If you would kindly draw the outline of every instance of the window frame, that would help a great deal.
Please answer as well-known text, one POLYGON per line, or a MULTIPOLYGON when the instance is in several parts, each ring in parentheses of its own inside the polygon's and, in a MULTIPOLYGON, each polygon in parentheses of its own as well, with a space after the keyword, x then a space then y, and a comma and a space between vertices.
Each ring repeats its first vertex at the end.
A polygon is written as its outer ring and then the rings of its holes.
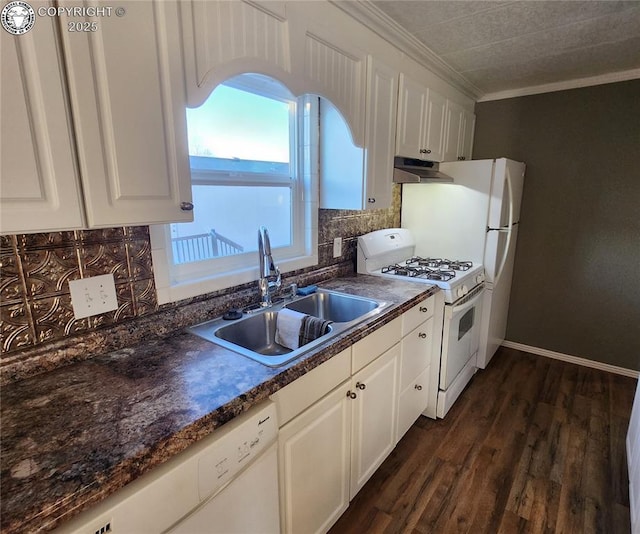
MULTIPOLYGON (((295 98, 295 105, 290 106, 290 127, 294 133, 290 137, 290 176, 264 173, 248 174, 239 179, 236 172, 211 170, 192 170, 192 185, 259 186, 289 187, 291 192, 291 245, 287 247, 272 247, 275 262, 283 273, 316 265, 318 261, 317 240, 318 198, 318 98, 310 95, 295 98)), ((150 226, 155 281, 159 304, 173 302, 257 280, 259 276, 257 252, 253 251, 195 262, 179 264, 173 264, 170 224, 150 226)))

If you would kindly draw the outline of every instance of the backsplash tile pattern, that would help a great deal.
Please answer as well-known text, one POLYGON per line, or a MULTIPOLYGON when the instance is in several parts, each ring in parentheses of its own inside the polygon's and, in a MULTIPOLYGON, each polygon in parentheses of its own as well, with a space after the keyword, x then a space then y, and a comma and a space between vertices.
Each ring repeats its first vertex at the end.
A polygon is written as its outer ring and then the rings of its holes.
POLYGON ((3 236, 0 248, 0 263, 2 271, 0 282, 1 348, 3 354, 25 348, 153 312, 157 309, 151 259, 148 227, 122 227, 87 231, 71 231, 3 236), (108 273, 114 275, 119 306, 117 310, 84 319, 75 320, 72 308, 68 281, 108 273))
MULTIPOLYGON (((145 319, 157 312, 175 314, 174 327, 182 328, 198 304, 212 298, 216 301, 204 307, 218 311, 241 294, 252 295, 253 283, 173 304, 157 306, 148 226, 88 230, 0 236, 0 363, 33 358, 46 358, 73 340, 74 335, 80 335, 83 343, 93 334, 103 342, 110 330, 117 341, 108 344, 108 350, 137 340, 135 320, 145 319), (114 311, 79 320, 74 318, 68 284, 71 280, 113 272, 119 308, 114 311)), ((318 279, 333 271, 326 269, 335 265, 341 273, 345 264, 355 266, 357 236, 367 232, 400 224, 400 186, 394 185, 393 207, 369 211, 319 210, 319 266, 285 275, 295 281, 300 276, 314 284, 313 272, 318 271, 318 279), (343 255, 338 258, 332 258, 334 237, 343 237, 343 255)), ((51 367, 50 362, 45 366, 31 362, 34 368, 51 367)), ((100 346, 91 345, 93 351, 100 350, 100 346)), ((163 333, 171 326, 162 326, 163 333)))

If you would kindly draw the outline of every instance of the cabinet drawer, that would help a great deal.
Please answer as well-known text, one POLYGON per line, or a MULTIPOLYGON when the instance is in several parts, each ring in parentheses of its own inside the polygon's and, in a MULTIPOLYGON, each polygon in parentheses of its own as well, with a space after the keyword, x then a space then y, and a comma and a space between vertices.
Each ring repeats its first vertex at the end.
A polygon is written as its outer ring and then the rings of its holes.
POLYGON ((432 296, 423 301, 407 311, 402 316, 402 336, 405 336, 423 322, 433 316, 435 305, 435 295, 432 296))
POLYGON ((401 318, 399 317, 390 322, 356 343, 352 347, 352 374, 363 368, 395 344, 401 340, 401 318))
POLYGON ((412 331, 402 339, 401 348, 401 383, 400 388, 403 389, 431 363, 433 340, 433 328, 434 318, 432 317, 412 331))
POLYGON ((403 390, 401 390, 399 401, 399 405, 397 433, 397 441, 399 441, 424 410, 426 409, 429 401, 429 374, 430 368, 428 367, 403 390))
POLYGON ((279 425, 282 426, 317 401, 344 381, 350 378, 351 356, 351 349, 348 348, 273 394, 270 398, 276 403, 279 425))

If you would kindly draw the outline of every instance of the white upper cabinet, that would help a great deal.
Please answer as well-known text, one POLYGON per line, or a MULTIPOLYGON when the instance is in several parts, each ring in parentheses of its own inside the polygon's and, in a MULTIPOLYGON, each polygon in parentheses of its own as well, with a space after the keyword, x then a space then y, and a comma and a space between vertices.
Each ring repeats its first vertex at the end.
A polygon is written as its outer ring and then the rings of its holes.
POLYGON ((472 156, 472 152, 473 136, 475 124, 475 115, 456 103, 451 101, 447 101, 446 118, 446 135, 445 144, 444 161, 469 160, 472 156))
MULTIPOLYGON (((174 29, 178 6, 173 2, 131 2, 119 3, 126 15, 73 21, 75 28, 95 25, 95 31, 73 31, 56 17, 40 17, 30 33, 14 37, 2 33, 2 193, 2 233, 14 233, 186 221, 192 220, 191 185, 188 158, 183 77, 179 53, 179 36, 174 29), (55 29, 60 21, 62 32, 55 29)), ((61 7, 73 7, 71 2, 60 2, 61 7)))
POLYGON ((461 146, 459 159, 463 160, 472 160, 472 153, 476 118, 474 114, 466 110, 463 115, 463 124, 464 128, 461 137, 461 146))
POLYGON ((423 145, 424 149, 424 159, 432 161, 444 161, 445 121, 446 99, 434 90, 429 89, 427 101, 427 112, 426 133, 423 145))
POLYGON ((365 115, 365 133, 364 148, 356 147, 352 133, 339 110, 331 103, 323 100, 320 109, 320 174, 321 178, 320 207, 330 209, 348 209, 355 210, 389 208, 392 203, 392 182, 397 102, 398 72, 369 56, 367 63, 367 79, 365 115))
POLYGON ((90 227, 187 221, 192 220, 190 174, 189 170, 182 71, 179 61, 179 35, 174 29, 177 18, 177 8, 175 2, 145 2, 129 1, 118 4, 127 11, 123 17, 104 17, 99 20, 99 32, 62 32, 69 80, 69 85, 88 222, 90 227))
POLYGON ((187 102, 190 107, 198 107, 205 101, 216 86, 228 78, 241 73, 255 72, 270 76, 280 81, 295 95, 316 94, 330 101, 346 120, 355 144, 361 147, 364 142, 365 114, 366 52, 354 44, 348 33, 336 30, 331 20, 318 20, 310 16, 304 2, 203 1, 186 0, 180 2, 186 82, 187 102))
MULTIPOLYGON (((0 161, 0 232, 5 233, 17 233, 48 229, 53 230, 81 228, 83 223, 78 176, 75 160, 72 132, 64 89, 64 66, 60 55, 56 18, 41 17, 30 32, 14 37, 4 30, 0 31, 1 51, 1 83, 0 87, 2 115, 0 161)), ((34 9, 40 6, 32 1, 34 9)))
POLYGON ((365 133, 365 189, 363 199, 363 208, 389 208, 392 203, 392 181, 397 107, 398 75, 397 71, 383 64, 369 56, 367 63, 367 87, 365 133))
POLYGON ((208 97, 218 84, 235 75, 248 72, 256 72, 270 76, 283 82, 295 93, 295 88, 290 86, 291 60, 289 34, 285 13, 285 3, 277 1, 264 2, 224 1, 204 1, 182 0, 180 4, 187 96, 188 107, 199 107, 208 97))
POLYGON ((348 40, 344 43, 339 42, 345 38, 334 35, 321 34, 319 27, 315 32, 310 29, 305 33, 303 46, 305 53, 304 60, 297 72, 304 72, 304 81, 302 91, 317 94, 330 100, 340 111, 349 124, 354 143, 359 146, 363 146, 365 121, 365 85, 366 57, 364 52, 354 47, 352 43, 348 40))
POLYGON ((398 106, 396 147, 396 155, 432 161, 442 161, 444 156, 444 135, 446 99, 435 91, 426 87, 401 73, 398 106))

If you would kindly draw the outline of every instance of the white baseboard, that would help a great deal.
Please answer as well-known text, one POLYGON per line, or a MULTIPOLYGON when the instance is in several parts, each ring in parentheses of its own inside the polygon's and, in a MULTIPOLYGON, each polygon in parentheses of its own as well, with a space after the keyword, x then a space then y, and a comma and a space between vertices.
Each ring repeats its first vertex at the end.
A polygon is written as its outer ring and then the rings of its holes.
POLYGON ((584 366, 625 376, 631 377, 636 379, 640 377, 640 372, 638 371, 612 365, 588 359, 561 353, 545 349, 504 340, 502 346, 550 358, 584 366))

